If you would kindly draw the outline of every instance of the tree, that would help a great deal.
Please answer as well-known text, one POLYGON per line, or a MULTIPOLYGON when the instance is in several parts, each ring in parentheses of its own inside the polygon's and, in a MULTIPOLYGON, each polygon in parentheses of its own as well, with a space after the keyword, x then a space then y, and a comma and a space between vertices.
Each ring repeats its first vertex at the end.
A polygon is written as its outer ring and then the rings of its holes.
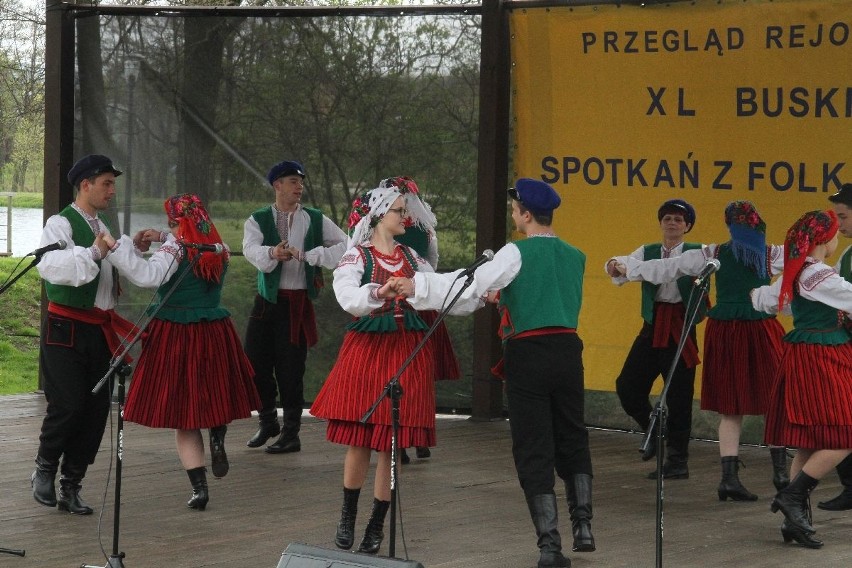
MULTIPOLYGON (((0 184, 14 191, 25 191, 28 173, 41 177, 40 165, 43 154, 44 80, 44 34, 45 26, 43 6, 39 8, 21 3, 17 0, 9 0, 0 5, 0 184)), ((37 186, 34 180, 30 188, 37 186)))

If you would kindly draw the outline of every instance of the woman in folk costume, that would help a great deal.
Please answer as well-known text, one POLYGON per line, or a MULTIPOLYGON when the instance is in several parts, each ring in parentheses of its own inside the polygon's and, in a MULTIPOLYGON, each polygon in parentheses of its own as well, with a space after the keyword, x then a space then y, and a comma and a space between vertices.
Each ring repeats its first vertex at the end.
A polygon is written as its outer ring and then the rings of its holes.
POLYGON ((200 429, 209 429, 213 476, 222 477, 228 472, 229 466, 224 447, 224 439, 228 423, 235 419, 248 418, 259 403, 253 380, 253 370, 246 356, 228 312, 220 303, 223 282, 229 259, 228 253, 203 252, 183 244, 221 244, 221 239, 201 201, 196 195, 184 194, 166 199, 165 206, 170 232, 140 231, 134 240, 125 235, 116 243, 112 258, 132 283, 142 287, 156 287, 160 300, 177 286, 148 325, 124 410, 124 419, 150 427, 175 429, 178 455, 190 479, 193 491, 187 507, 204 511, 209 499, 206 475, 204 445, 200 429), (164 243, 146 260, 140 253, 148 250, 152 240, 164 243))
MULTIPOLYGON (((336 362, 311 408, 313 416, 328 420, 327 440, 348 446, 344 464, 344 500, 335 540, 339 548, 350 549, 354 541, 354 527, 360 491, 366 479, 372 451, 379 453, 375 474, 373 510, 358 551, 376 554, 383 539, 383 524, 390 502, 391 399, 381 402, 366 424, 359 422, 421 340, 428 326, 404 298, 398 298, 389 281, 394 277, 411 277, 417 271, 433 272, 431 266, 413 250, 395 241, 396 237, 404 233, 407 214, 404 197, 396 187, 372 189, 366 202, 357 201, 352 220, 357 219, 348 250, 334 272, 334 292, 341 307, 357 318, 349 324, 336 362)), ((427 342, 400 377, 400 385, 403 391, 400 406, 400 426, 397 445, 402 448, 414 446, 429 447, 435 445, 434 359, 432 342, 427 342)))
MULTIPOLYGON (((403 176, 388 178, 380 182, 380 187, 397 187, 404 197, 408 214, 405 233, 396 237, 397 241, 413 249, 431 265, 436 272, 439 257, 436 230, 437 220, 429 205, 422 199, 418 186, 412 178, 403 176)), ((458 361, 446 325, 442 320, 431 336, 436 362, 436 371, 435 380, 458 380, 461 375, 458 361)), ((420 311, 421 317, 427 325, 431 326, 439 315, 436 310, 420 311)), ((429 458, 431 454, 429 447, 416 447, 417 458, 429 458)), ((401 455, 402 464, 409 463, 410 459, 403 448, 401 455)))
MULTIPOLYGON (((707 245, 700 249, 685 251, 680 257, 642 262, 634 259, 624 259, 628 280, 642 280, 657 284, 673 281, 685 275, 696 276, 701 273, 709 259, 716 258, 722 263, 715 275, 716 305, 709 310, 704 342, 704 359, 702 377, 701 409, 720 413, 718 430, 722 478, 717 490, 719 500, 754 501, 759 497, 746 489, 739 480, 739 447, 743 415, 765 415, 781 356, 784 330, 775 317, 752 308, 749 293, 754 288, 769 284, 770 278, 783 270, 783 246, 767 245, 765 239, 766 225, 750 201, 733 201, 726 206, 724 218, 732 239, 724 243, 707 245)), ((773 469, 773 482, 777 490, 783 489, 789 482, 785 447, 770 447, 773 469)))
POLYGON ((791 484, 776 494, 770 506, 773 512, 780 509, 786 517, 780 529, 785 542, 795 541, 809 548, 820 548, 823 543, 817 539, 810 518, 809 495, 820 479, 852 452, 852 331, 843 325, 852 311, 852 285, 824 262, 837 248, 838 219, 833 211, 813 211, 805 214, 789 229, 785 241, 785 261, 783 277, 771 285, 758 288, 751 293, 754 308, 772 313, 789 307, 793 317, 793 330, 784 336, 784 352, 766 416, 765 440, 768 444, 789 446, 798 448, 790 470, 791 484))

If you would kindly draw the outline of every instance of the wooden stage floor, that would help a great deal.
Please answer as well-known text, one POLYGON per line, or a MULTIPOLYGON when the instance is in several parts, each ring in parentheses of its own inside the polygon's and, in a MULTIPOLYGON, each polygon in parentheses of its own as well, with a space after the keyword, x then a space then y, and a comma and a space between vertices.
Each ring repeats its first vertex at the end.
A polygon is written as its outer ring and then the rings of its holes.
MULTIPOLYGON (((205 512, 190 511, 184 504, 192 491, 178 461, 171 431, 125 425, 119 544, 127 568, 193 567, 276 568, 288 543, 299 542, 330 549, 340 509, 343 449, 324 441, 324 424, 306 417, 302 432, 302 452, 288 455, 270 455, 244 446, 257 425, 254 419, 233 423, 226 442, 231 470, 224 479, 210 479, 211 500, 205 512)), ((438 418, 438 446, 426 460, 413 459, 400 476, 401 521, 396 542, 396 556, 414 559, 428 568, 531 568, 538 559, 533 528, 514 472, 507 422, 475 422, 459 417, 438 418)), ((717 443, 694 440, 691 445, 691 479, 665 483, 662 565, 682 568, 714 566, 761 567, 818 565, 838 568, 852 566, 852 512, 814 511, 819 536, 827 545, 816 551, 782 543, 779 531, 781 516, 769 513, 769 501, 774 493, 768 449, 743 446, 741 480, 761 498, 753 503, 719 502, 716 495, 719 472, 717 443)), ((84 483, 83 498, 96 509, 93 516, 77 517, 38 504, 32 499, 29 482, 45 402, 39 394, 0 397, 2 499, 0 509, 0 548, 26 550, 25 558, 0 553, 0 566, 43 568, 105 566, 113 547, 114 477, 109 484, 113 436, 109 428, 99 455, 84 483)), ((559 486, 562 537, 574 568, 655 567, 655 483, 644 476, 652 467, 639 461, 639 434, 592 429, 591 436, 595 472, 593 529, 598 551, 580 554, 570 552, 570 529, 563 487, 559 486)), ((360 502, 356 544, 363 532, 371 497, 372 470, 360 502)), ((834 497, 840 485, 833 474, 814 492, 814 501, 834 497)), ((388 536, 379 554, 387 555, 388 536)))

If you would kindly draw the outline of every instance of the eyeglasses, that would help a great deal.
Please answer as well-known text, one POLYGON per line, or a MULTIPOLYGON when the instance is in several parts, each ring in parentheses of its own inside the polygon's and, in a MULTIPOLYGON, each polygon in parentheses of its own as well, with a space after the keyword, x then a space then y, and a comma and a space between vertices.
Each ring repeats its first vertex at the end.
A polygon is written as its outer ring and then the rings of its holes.
POLYGON ((402 217, 406 217, 408 212, 406 208, 391 208, 387 210, 389 211, 387 212, 393 212, 398 214, 402 217))
POLYGON ((179 226, 179 222, 175 220, 169 220, 168 223, 168 227, 170 228, 174 228, 179 226))

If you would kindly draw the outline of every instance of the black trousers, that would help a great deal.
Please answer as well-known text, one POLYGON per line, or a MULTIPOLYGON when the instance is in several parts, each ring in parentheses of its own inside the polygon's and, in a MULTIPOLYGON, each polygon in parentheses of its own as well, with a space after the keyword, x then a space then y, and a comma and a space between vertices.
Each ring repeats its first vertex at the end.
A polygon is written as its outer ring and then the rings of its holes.
POLYGON ((108 370, 111 358, 111 354, 100 326, 49 314, 42 326, 40 345, 40 361, 44 379, 44 391, 47 402, 47 409, 40 435, 39 456, 56 463, 64 454, 64 461, 78 466, 86 466, 94 461, 103 436, 110 407, 111 383, 107 383, 95 396, 90 392, 108 370))
POLYGON ((583 343, 576 334, 554 334, 507 340, 504 350, 504 366, 514 460, 520 484, 527 498, 554 492, 555 473, 564 480, 575 474, 593 474, 587 430, 584 423, 584 372, 582 360, 583 343))
MULTIPOLYGON (((643 429, 647 428, 652 406, 648 398, 656 378, 667 376, 677 349, 677 343, 672 339, 666 348, 652 348, 653 327, 645 323, 640 333, 635 340, 626 359, 621 372, 616 381, 616 391, 623 408, 643 429)), ((695 374, 695 368, 687 368, 682 357, 678 361, 666 399, 668 411, 668 431, 688 433, 691 429, 695 374)), ((695 332, 694 327, 690 334, 695 341, 695 332)))
POLYGON ((303 383, 308 348, 304 337, 298 338, 298 345, 292 344, 290 334, 290 306, 287 298, 279 297, 277 303, 273 304, 258 295, 255 299, 254 305, 248 322, 245 343, 245 351, 255 371, 254 381, 262 404, 261 412, 270 412, 276 408, 276 399, 279 395, 284 410, 301 410, 304 405, 304 388, 303 383))

